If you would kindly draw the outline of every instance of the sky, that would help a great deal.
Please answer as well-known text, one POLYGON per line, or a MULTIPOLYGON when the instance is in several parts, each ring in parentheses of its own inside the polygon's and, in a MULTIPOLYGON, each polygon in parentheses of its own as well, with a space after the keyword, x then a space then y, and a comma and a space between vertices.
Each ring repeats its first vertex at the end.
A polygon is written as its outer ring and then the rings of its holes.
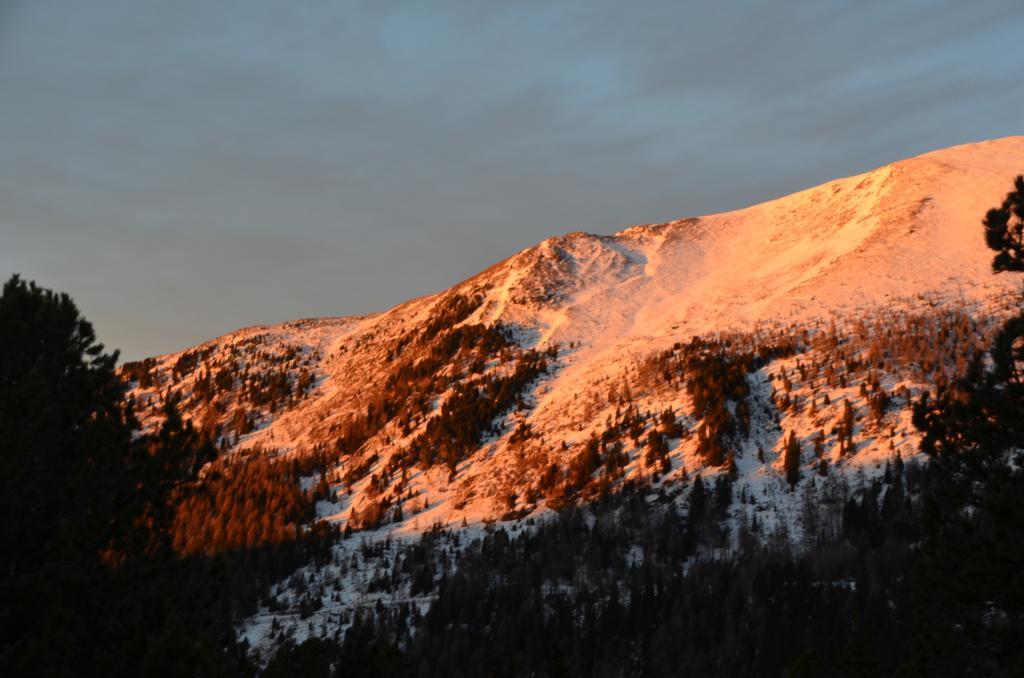
POLYGON ((606 234, 634 225, 734 209, 937 148, 1024 132, 1024 4, 1019 0, 928 1, 862 0, 667 2, 346 2, 327 0, 0 0, 0 277, 16 273, 72 295, 105 344, 130 359, 180 350, 240 327, 306 317, 366 314, 447 287, 549 236, 577 230, 606 234))

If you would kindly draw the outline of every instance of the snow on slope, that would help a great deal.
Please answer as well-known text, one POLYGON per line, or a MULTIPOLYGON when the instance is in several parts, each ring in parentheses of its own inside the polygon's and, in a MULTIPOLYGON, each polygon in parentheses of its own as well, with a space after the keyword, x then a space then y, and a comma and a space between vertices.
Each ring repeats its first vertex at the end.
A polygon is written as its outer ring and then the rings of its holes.
MULTIPOLYGON (((732 212, 629 228, 609 237, 576 232, 544 241, 441 293, 414 299, 383 313, 357 318, 316 319, 240 330, 188 350, 127 367, 144 424, 157 425, 165 393, 177 393, 184 414, 219 434, 229 454, 259 448, 270 454, 325 453, 334 500, 317 503, 319 517, 365 531, 334 546, 334 565, 302 568, 295 576, 314 581, 321 597, 312 615, 301 613, 300 596, 286 580, 273 588, 278 605, 242 623, 240 631, 265 654, 284 636, 334 635, 356 609, 407 602, 423 612, 433 596, 414 596, 409 582, 391 596, 377 592, 371 581, 394 547, 437 525, 448 525, 467 540, 503 517, 512 531, 529 528, 525 519, 568 501, 586 501, 602 489, 602 478, 645 483, 652 493, 684 503, 691 479, 727 473, 726 467, 710 467, 699 445, 703 422, 683 381, 660 375, 694 335, 726 337, 733 351, 795 341, 798 351, 775 355, 747 375, 750 431, 731 438, 737 501, 729 511, 734 525, 758 522, 765 536, 779 530, 797 538, 809 528, 802 516, 819 496, 841 497, 896 459, 917 455, 918 437, 910 422, 909 401, 934 384, 938 368, 923 357, 931 350, 967 356, 1015 302, 1016 279, 992 275, 979 220, 1010 190, 1012 178, 1024 171, 1024 137, 1013 137, 941 150, 732 212), (516 356, 531 348, 553 350, 547 373, 539 375, 456 466, 412 464, 403 455, 444 409, 459 381, 507 374, 516 356), (395 375, 408 366, 426 365, 446 331, 478 325, 501 326, 516 344, 469 367, 473 357, 460 350, 429 369, 426 410, 417 405, 404 423, 399 415, 372 429, 366 439, 342 444, 346 432, 394 390, 395 375), (573 494, 563 496, 545 483, 553 468, 563 485, 591 441, 639 412, 640 437, 616 433, 610 446, 622 445, 622 468, 595 470, 573 494), (647 438, 668 408, 682 433, 667 437, 667 470, 656 469, 648 458, 647 438), (783 446, 790 435, 800 443, 802 478, 795 489, 785 479, 783 446), (355 519, 381 500, 390 502, 378 528, 355 519), (378 561, 364 557, 363 542, 384 550, 378 561), (878 395, 889 398, 878 414, 878 395), (848 411, 854 426, 844 431, 848 411)), ((730 399, 729 412, 736 417, 740 403, 730 399)))
MULTIPOLYGON (((691 405, 685 393, 647 389, 638 381, 639 365, 654 354, 694 335, 772 327, 810 327, 820 318, 857 319, 881 309, 925 310, 938 301, 987 308, 1014 288, 1014 280, 991 275, 979 221, 987 209, 1001 201, 1016 174, 1024 171, 1024 137, 1011 137, 937 151, 737 211, 629 228, 609 237, 577 233, 549 239, 444 292, 410 301, 384 313, 360 318, 314 320, 237 331, 184 353, 154 359, 159 384, 134 390, 140 402, 158 403, 165 388, 181 392, 186 414, 201 422, 211 418, 225 424, 243 404, 240 396, 226 396, 213 408, 191 399, 202 372, 229 366, 252 375, 286 366, 287 379, 296 380, 303 368, 315 375, 309 392, 263 408, 245 406, 254 417, 254 430, 224 438, 232 450, 259 447, 287 454, 330 448, 341 429, 364 411, 369 394, 379 393, 388 374, 403 358, 415 359, 415 342, 408 342, 457 295, 480 296, 480 305, 459 323, 503 324, 523 347, 559 346, 549 374, 538 379, 525 398, 525 406, 502 416, 498 434, 489 437, 452 473, 442 468, 415 468, 406 482, 414 506, 393 529, 417 532, 433 524, 488 521, 513 510, 523 514, 543 510, 547 503, 534 492, 538 474, 548 463, 566 464, 594 431, 598 433, 615 408, 607 391, 633 383, 637 407, 653 413, 671 407, 684 418, 691 405), (525 444, 512 445, 508 435, 519 423, 528 423, 534 438, 525 444), (197 354, 195 369, 172 371, 185 354, 197 354)), ((371 499, 370 480, 426 424, 427 416, 415 418, 411 432, 389 423, 349 456, 340 456, 331 476, 338 484, 337 502, 323 506, 323 513, 341 524, 371 499), (344 487, 338 480, 361 463, 366 467, 344 487)), ((750 450, 740 455, 740 472, 751 479, 778 475, 780 430, 760 434, 759 445, 777 448, 766 464, 753 463, 750 450)), ((672 443, 673 473, 679 476, 701 470, 692 440, 672 443)), ((913 454, 915 440, 905 416, 899 415, 903 454, 913 454)), ((630 459, 625 476, 644 477, 639 448, 625 450, 630 459)), ((768 385, 772 368, 753 376, 768 385)), ((437 394, 431 413, 436 413, 447 394, 437 394)), ((881 451, 863 456, 877 462, 881 451)))
POLYGON ((679 323, 699 331, 788 316, 806 317, 936 290, 957 292, 959 284, 971 292, 1002 289, 1002 283, 989 275, 990 256, 982 245, 979 218, 1008 192, 1012 177, 1024 170, 1024 137, 1015 137, 938 151, 737 211, 655 225, 633 227, 608 238, 577 233, 551 239, 512 258, 504 265, 480 276, 484 280, 501 280, 503 293, 495 300, 495 320, 513 312, 508 307, 526 299, 543 300, 540 290, 552 291, 560 314, 539 313, 526 319, 546 321, 546 338, 592 340, 595 329, 614 336, 656 335, 679 323))

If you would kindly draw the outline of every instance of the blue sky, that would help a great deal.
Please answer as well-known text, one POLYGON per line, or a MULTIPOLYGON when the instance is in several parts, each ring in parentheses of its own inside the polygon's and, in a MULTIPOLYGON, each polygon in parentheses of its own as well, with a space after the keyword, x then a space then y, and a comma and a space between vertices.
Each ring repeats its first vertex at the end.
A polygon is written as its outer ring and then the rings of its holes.
POLYGON ((19 274, 72 294, 106 343, 133 358, 180 349, 237 327, 311 316, 367 313, 446 287, 550 235, 576 230, 611 233, 623 227, 736 208, 935 148, 1024 132, 1024 5, 1019 0, 747 2, 335 2, 328 0, 92 0, 0 0, 0 275, 19 274))

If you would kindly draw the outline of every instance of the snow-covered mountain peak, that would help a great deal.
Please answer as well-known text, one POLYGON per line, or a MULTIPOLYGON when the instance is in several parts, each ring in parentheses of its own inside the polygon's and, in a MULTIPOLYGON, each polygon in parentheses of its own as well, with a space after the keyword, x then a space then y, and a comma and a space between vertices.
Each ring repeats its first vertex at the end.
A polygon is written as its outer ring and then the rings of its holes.
POLYGON ((917 452, 905 398, 925 388, 932 372, 914 364, 913 352, 893 336, 901 332, 928 346, 927 333, 943 329, 942 341, 958 336, 946 316, 934 318, 936 304, 950 313, 996 313, 1016 281, 992 274, 979 223, 988 208, 998 204, 1024 166, 1024 137, 1011 137, 936 151, 735 211, 627 228, 610 236, 576 232, 548 239, 441 293, 413 299, 386 312, 359 318, 310 320, 241 330, 186 351, 126 366, 144 420, 156 424, 163 395, 175 391, 187 416, 218 435, 229 454, 256 448, 273 454, 322 456, 335 500, 322 503, 322 515, 341 525, 419 531, 438 521, 476 521, 529 514, 628 480, 672 484, 698 473, 723 472, 706 450, 706 414, 694 405, 693 372, 708 353, 743 362, 748 352, 772 357, 749 367, 749 394, 727 404, 734 417, 740 404, 750 420, 746 434, 729 433, 736 474, 751 487, 780 481, 782 429, 819 442, 813 463, 851 469, 878 464, 897 452, 909 456, 917 452), (866 414, 874 391, 858 389, 862 383, 886 390, 893 408, 843 435, 841 401, 866 414), (648 454, 649 439, 664 428, 667 448, 648 454), (670 426, 656 418, 668 409, 678 421, 670 426), (829 366, 842 355, 843 379, 829 366), (783 404, 777 384, 790 383, 783 404), (707 337, 711 344, 691 343, 693 336, 707 337), (594 453, 604 466, 591 469, 594 453))
POLYGON ((943 149, 746 208, 697 218, 634 226, 608 236, 579 232, 553 237, 514 256, 464 284, 464 289, 482 290, 489 301, 487 319, 542 327, 540 336, 582 341, 595 332, 613 335, 664 331, 656 325, 691 327, 695 332, 746 326, 783 315, 803 318, 882 303, 923 292, 972 296, 971 287, 984 296, 1004 284, 988 275, 988 255, 979 245, 978 217, 1005 193, 1010 179, 1024 168, 1024 136, 1007 138, 943 149))

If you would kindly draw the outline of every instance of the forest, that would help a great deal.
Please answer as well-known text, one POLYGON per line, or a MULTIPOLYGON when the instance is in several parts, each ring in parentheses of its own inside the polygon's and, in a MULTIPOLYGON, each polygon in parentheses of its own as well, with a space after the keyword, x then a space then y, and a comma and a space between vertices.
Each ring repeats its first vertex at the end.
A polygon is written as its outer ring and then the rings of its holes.
MULTIPOLYGON (((108 353, 71 299, 13 275, 0 293, 0 548, 2 552, 0 674, 14 676, 751 676, 1024 676, 1024 539, 1024 300, 985 347, 973 343, 972 319, 956 315, 933 334, 927 350, 895 332, 861 330, 875 342, 865 358, 848 354, 834 330, 800 338, 830 350, 848 369, 801 363, 778 379, 772 402, 780 409, 816 408, 816 399, 793 396, 792 383, 813 378, 839 383, 853 367, 867 372, 905 363, 935 385, 912 402, 925 463, 905 463, 897 454, 879 479, 852 481, 828 472, 799 479, 800 443, 789 437, 784 471, 804 507, 799 538, 770 520, 728 522, 728 507, 750 501, 730 479, 730 445, 748 424, 746 374, 756 363, 794 351, 792 342, 744 346, 705 340, 681 343, 643 367, 663 383, 683 385, 693 400, 701 455, 716 472, 654 494, 645 483, 621 480, 623 438, 640 443, 645 416, 627 404, 584 444, 567 468, 552 467, 542 482, 556 511, 518 531, 496 522, 470 543, 439 527, 392 551, 364 544, 363 562, 379 563, 371 585, 384 592, 405 586, 434 600, 425 613, 406 604, 366 608, 344 620, 347 632, 295 641, 281 631, 272 657, 254 653, 236 631, 238 622, 274 601, 274 585, 308 567, 337 562, 336 544, 354 538, 316 519, 315 502, 326 495, 325 456, 355 456, 368 434, 396 416, 425 417, 417 402, 449 382, 457 387, 403 456, 406 467, 457 463, 487 432, 495 416, 521 406, 525 386, 544 372, 559 350, 515 350, 503 329, 461 324, 480 301, 454 296, 440 316, 404 341, 424 347, 439 366, 456 359, 457 372, 442 375, 394 355, 390 389, 369 396, 364 417, 351 421, 332 446, 298 460, 263 449, 237 459, 224 456, 222 426, 195 426, 180 415, 176 397, 163 398, 159 427, 143 430, 138 415, 147 406, 126 398, 128 381, 159 380, 146 360, 117 371, 117 352, 108 353), (504 371, 482 374, 481 362, 493 361, 504 371)), ((282 370, 266 378, 211 371, 201 351, 183 354, 174 371, 200 374, 197 400, 231 392, 257 414, 302 397, 312 384, 297 352, 278 356, 282 370)), ((1024 176, 1002 204, 986 214, 985 233, 996 273, 1024 272, 1024 176)), ((666 409, 641 443, 652 477, 664 471, 667 441, 690 432, 666 409)), ((861 384, 870 419, 881 420, 892 397, 909 398, 868 379, 861 384)), ((842 445, 852 438, 855 413, 849 408, 834 433, 842 445)), ((528 441, 529 427, 518 427, 513 436, 528 441)))

